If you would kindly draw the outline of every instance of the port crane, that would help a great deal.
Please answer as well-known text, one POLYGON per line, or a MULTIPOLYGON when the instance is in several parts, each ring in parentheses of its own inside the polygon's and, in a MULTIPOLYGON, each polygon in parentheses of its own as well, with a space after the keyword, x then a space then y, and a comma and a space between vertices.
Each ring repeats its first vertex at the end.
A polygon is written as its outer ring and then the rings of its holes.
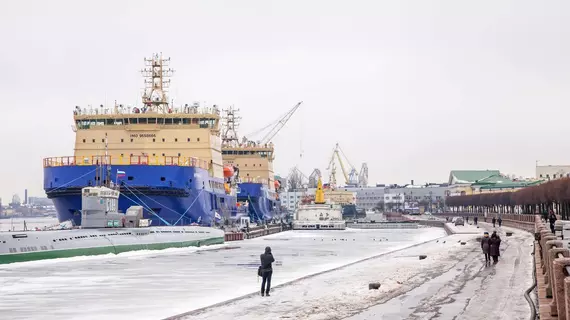
POLYGON ((307 185, 304 181, 309 180, 311 180, 296 166, 291 169, 291 171, 287 177, 288 191, 298 191, 296 190, 306 189, 307 185))
POLYGON ((271 127, 270 131, 257 143, 262 145, 270 142, 273 138, 285 125, 297 110, 303 102, 299 102, 292 108, 286 113, 275 121, 260 129, 246 136, 247 137, 255 136, 256 135, 271 127))
POLYGON ((336 171, 335 158, 337 159, 340 165, 342 172, 344 176, 346 185, 354 187, 365 187, 368 183, 368 168, 366 163, 363 164, 361 169, 359 173, 355 168, 350 162, 340 147, 337 142, 332 154, 327 168, 330 172, 329 179, 330 187, 335 190, 336 186, 336 171), (343 161, 342 162, 341 153, 345 159, 349 166, 349 172, 347 169, 343 161))
POLYGON ((317 188, 318 180, 322 177, 321 172, 318 168, 315 168, 308 178, 308 187, 311 188, 317 188))

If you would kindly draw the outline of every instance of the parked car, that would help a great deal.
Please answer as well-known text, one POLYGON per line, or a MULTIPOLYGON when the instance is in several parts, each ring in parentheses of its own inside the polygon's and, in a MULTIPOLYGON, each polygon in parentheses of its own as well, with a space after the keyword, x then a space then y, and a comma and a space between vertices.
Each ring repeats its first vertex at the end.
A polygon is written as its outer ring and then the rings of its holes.
POLYGON ((454 222, 454 224, 455 226, 460 225, 464 226, 464 221, 462 217, 457 217, 454 222))

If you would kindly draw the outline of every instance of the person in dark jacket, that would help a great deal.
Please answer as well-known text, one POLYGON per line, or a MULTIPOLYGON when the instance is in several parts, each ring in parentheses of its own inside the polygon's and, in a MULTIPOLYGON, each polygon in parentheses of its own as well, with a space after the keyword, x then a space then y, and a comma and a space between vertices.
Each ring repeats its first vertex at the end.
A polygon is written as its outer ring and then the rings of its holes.
POLYGON ((486 263, 490 262, 490 241, 489 234, 488 232, 484 232, 484 235, 482 239, 481 240, 481 247, 484 254, 486 263))
POLYGON ((474 225, 477 225, 478 221, 478 217, 476 215, 473 219, 474 223, 474 225))
POLYGON ((493 217, 492 220, 493 227, 495 227, 496 219, 497 218, 493 217))
POLYGON ((265 253, 260 255, 261 267, 262 278, 261 293, 262 296, 267 295, 265 296, 270 296, 269 292, 270 292, 271 281, 272 275, 272 264, 275 260, 272 254, 270 246, 265 248, 265 253))
POLYGON ((496 263, 498 262, 498 258, 500 255, 500 246, 501 240, 499 236, 497 235, 496 231, 494 231, 490 238, 490 254, 493 259, 493 262, 496 263))
POLYGON ((502 219, 499 215, 499 217, 497 221, 499 225, 500 228, 502 224, 502 219))
POLYGON ((557 220, 556 216, 552 210, 550 212, 549 220, 550 228, 552 233, 555 234, 555 221, 557 220))

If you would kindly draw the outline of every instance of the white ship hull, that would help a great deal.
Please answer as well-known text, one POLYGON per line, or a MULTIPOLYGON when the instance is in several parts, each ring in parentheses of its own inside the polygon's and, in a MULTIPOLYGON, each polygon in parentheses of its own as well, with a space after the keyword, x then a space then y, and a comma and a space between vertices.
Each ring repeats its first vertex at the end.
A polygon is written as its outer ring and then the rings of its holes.
POLYGON ((0 232, 0 264, 37 260, 99 254, 118 253, 137 250, 155 250, 176 247, 183 247, 207 245, 224 243, 224 232, 218 229, 198 226, 174 227, 117 228, 83 229, 48 231, 12 232, 0 232))
POLYGON ((346 229, 346 223, 342 218, 342 208, 340 205, 330 204, 312 204, 300 206, 295 215, 295 219, 293 222, 293 230, 342 230, 346 229))

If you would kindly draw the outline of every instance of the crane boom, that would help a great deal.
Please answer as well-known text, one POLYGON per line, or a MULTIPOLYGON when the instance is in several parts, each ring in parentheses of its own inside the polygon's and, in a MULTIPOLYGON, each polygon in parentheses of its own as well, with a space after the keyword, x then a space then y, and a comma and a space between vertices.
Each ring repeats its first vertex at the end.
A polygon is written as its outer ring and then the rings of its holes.
POLYGON ((293 107, 293 108, 289 110, 285 116, 281 118, 278 122, 267 134, 261 141, 261 144, 265 144, 270 142, 273 137, 278 133, 289 120, 299 107, 302 103, 302 101, 298 103, 293 107))

